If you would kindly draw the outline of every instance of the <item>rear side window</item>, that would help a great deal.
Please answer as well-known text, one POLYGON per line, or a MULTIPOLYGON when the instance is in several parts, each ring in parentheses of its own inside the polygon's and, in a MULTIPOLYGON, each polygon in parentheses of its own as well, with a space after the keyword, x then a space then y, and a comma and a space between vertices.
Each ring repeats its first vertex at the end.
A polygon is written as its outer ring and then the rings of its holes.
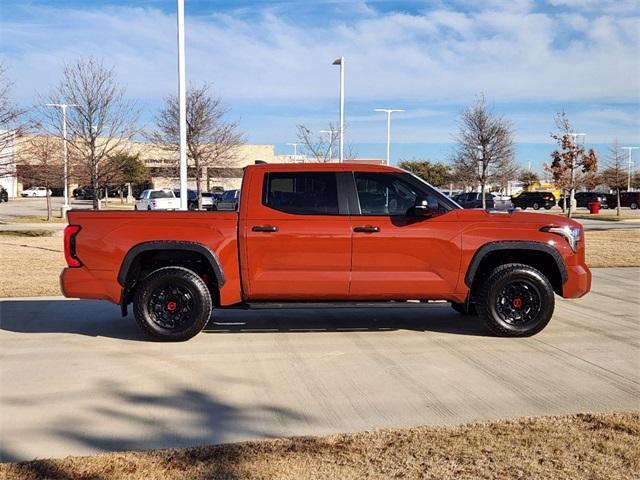
POLYGON ((266 175, 263 196, 263 203, 267 206, 287 213, 307 215, 339 215, 336 174, 331 172, 275 172, 266 175))

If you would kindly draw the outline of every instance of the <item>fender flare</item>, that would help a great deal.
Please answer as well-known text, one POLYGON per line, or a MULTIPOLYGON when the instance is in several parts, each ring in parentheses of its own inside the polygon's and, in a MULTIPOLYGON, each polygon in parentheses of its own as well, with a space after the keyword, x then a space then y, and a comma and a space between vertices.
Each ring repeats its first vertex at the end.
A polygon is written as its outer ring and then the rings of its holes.
POLYGON ((485 244, 476 251, 470 263, 465 276, 465 284, 469 287, 471 287, 478 268, 485 257, 491 253, 502 250, 518 250, 529 251, 533 250, 548 254, 553 258, 560 274, 563 285, 567 281, 568 277, 567 269, 561 254, 556 248, 545 243, 533 241, 497 241, 485 244))
POLYGON ((224 273, 216 253, 205 245, 196 242, 182 241, 172 241, 165 240, 161 241, 154 241, 144 242, 136 245, 129 250, 125 256, 118 273, 117 279, 119 284, 125 289, 127 276, 134 261, 139 254, 149 251, 168 250, 183 250, 196 252, 204 256, 213 270, 219 287, 222 287, 226 281, 224 273))

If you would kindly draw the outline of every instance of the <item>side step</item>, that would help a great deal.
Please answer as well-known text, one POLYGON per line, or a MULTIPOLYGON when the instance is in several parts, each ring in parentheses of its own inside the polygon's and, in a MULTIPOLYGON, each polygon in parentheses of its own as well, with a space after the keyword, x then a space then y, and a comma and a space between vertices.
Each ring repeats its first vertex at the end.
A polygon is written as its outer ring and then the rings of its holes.
POLYGON ((450 302, 442 301, 408 301, 366 302, 355 302, 346 301, 342 302, 249 302, 236 307, 248 309, 325 309, 348 308, 427 308, 441 307, 446 305, 450 302))

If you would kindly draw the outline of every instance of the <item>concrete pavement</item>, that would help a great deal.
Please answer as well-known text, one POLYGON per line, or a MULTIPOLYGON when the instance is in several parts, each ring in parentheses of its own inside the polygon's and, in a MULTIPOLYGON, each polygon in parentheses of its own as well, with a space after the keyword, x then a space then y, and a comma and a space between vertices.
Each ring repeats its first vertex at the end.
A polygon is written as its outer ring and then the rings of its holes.
POLYGON ((122 450, 183 446, 290 435, 312 435, 386 427, 452 423, 507 417, 640 408, 640 268, 634 268, 594 269, 594 292, 582 299, 570 301, 558 299, 556 314, 548 327, 534 338, 508 339, 490 337, 475 317, 461 317, 445 305, 407 308, 357 309, 233 310, 216 313, 206 332, 183 344, 163 344, 146 341, 131 318, 121 319, 117 306, 99 302, 52 299, 4 300, 0 304, 0 457, 5 461, 122 450))

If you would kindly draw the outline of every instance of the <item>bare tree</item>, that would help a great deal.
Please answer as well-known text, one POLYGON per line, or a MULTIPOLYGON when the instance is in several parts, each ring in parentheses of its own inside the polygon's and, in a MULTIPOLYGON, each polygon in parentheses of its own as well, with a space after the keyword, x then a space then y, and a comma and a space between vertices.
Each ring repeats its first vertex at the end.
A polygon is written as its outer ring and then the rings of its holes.
MULTIPOLYGON (((141 112, 135 102, 125 99, 125 89, 118 84, 113 69, 105 66, 102 60, 90 57, 64 66, 63 77, 58 87, 41 103, 69 104, 78 106, 68 109, 67 116, 68 143, 78 160, 78 169, 88 176, 94 194, 93 208, 97 210, 100 206, 98 191, 118 172, 113 171, 115 164, 108 161, 111 157, 126 151, 130 140, 141 131, 138 121, 141 112)), ((62 137, 62 115, 60 109, 39 107, 39 110, 57 136, 62 137)))
POLYGON ((21 166, 20 176, 22 181, 33 185, 44 186, 46 190, 47 221, 51 221, 52 217, 52 209, 50 189, 56 187, 60 187, 64 181, 64 177, 62 165, 62 141, 57 137, 45 134, 41 135, 35 135, 23 138, 20 144, 19 154, 21 166))
POLYGON ((14 150, 15 140, 24 134, 26 128, 26 124, 23 120, 26 111, 16 106, 11 99, 10 92, 12 84, 8 78, 6 68, 3 64, 0 64, 0 178, 2 177, 14 175, 16 170, 14 150))
POLYGON ((575 197, 576 179, 576 172, 579 168, 584 174, 597 171, 597 156, 594 150, 585 151, 583 147, 578 144, 572 132, 571 125, 565 112, 561 112, 555 115, 555 122, 558 132, 550 134, 558 143, 561 148, 551 152, 552 161, 550 165, 545 165, 545 169, 551 173, 557 186, 563 190, 568 189, 570 193, 568 205, 568 217, 572 217, 572 211, 575 197))
POLYGON ((622 153, 618 143, 617 137, 610 148, 606 160, 606 167, 602 173, 603 180, 609 188, 615 191, 617 198, 617 216, 621 216, 620 203, 620 191, 627 188, 627 170, 624 159, 623 153, 622 153))
POLYGON ((339 137, 340 133, 338 128, 330 122, 326 131, 315 134, 308 128, 304 125, 300 124, 296 126, 298 141, 302 144, 304 151, 312 157, 314 161, 322 163, 330 162, 333 158, 334 148, 339 142, 339 137))
MULTIPOLYGON (((210 91, 210 86, 206 83, 199 87, 190 87, 187 92, 186 108, 187 126, 187 150, 188 162, 193 165, 195 176, 198 199, 198 209, 202 206, 201 185, 203 173, 218 172, 235 164, 238 147, 244 143, 244 135, 240 133, 236 122, 227 122, 224 118, 228 111, 220 98, 213 95, 210 91)), ((179 104, 177 96, 170 96, 165 99, 165 105, 156 117, 157 130, 148 136, 152 142, 165 149, 177 154, 179 150, 179 104)), ((176 172, 178 168, 178 158, 176 154, 176 172)))
POLYGON ((462 112, 459 122, 459 132, 455 138, 457 145, 457 150, 454 159, 454 171, 460 174, 462 178, 475 178, 480 184, 482 207, 486 209, 485 192, 487 183, 493 181, 499 181, 503 183, 505 178, 513 178, 517 176, 518 170, 514 160, 514 142, 511 122, 492 113, 488 107, 484 96, 480 95, 472 105, 462 112))

